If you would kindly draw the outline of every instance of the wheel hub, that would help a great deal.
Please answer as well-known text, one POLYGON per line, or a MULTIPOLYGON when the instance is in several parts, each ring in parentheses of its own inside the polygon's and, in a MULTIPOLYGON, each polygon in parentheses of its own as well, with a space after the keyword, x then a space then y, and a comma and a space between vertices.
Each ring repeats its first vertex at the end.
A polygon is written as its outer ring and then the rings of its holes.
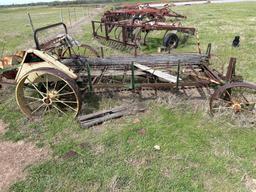
POLYGON ((52 103, 52 102, 51 98, 47 97, 45 97, 44 99, 43 97, 43 102, 47 105, 51 105, 52 103))
POLYGON ((47 94, 50 99, 54 99, 58 98, 58 92, 55 90, 51 90, 51 92, 50 90, 48 94, 47 94))
POLYGON ((43 102, 47 105, 51 105, 53 101, 54 100, 58 98, 58 92, 55 90, 50 91, 48 92, 46 97, 44 99, 43 97, 43 102))
POLYGON ((241 108, 241 104, 237 102, 234 102, 232 106, 232 107, 235 112, 236 113, 240 112, 242 107, 241 108))

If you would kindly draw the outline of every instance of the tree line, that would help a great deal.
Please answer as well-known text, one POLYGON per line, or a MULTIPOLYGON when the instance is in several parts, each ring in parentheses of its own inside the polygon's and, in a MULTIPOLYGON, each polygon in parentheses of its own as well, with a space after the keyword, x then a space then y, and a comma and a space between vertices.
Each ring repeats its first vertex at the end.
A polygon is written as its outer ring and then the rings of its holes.
POLYGON ((32 3, 22 4, 18 4, 4 5, 0 5, 0 7, 15 7, 32 6, 65 6, 81 4, 92 4, 105 3, 109 3, 120 2, 123 0, 77 0, 73 1, 61 1, 45 2, 32 3))

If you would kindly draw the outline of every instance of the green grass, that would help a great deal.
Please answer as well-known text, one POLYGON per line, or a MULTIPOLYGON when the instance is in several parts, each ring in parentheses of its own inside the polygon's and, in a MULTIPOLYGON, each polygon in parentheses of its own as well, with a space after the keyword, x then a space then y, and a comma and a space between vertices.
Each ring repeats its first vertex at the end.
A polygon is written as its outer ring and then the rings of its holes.
MULTIPOLYGON (((186 20, 187 25, 195 26, 198 30, 202 47, 202 50, 206 50, 207 44, 211 42, 213 47, 212 51, 215 56, 213 59, 214 67, 221 69, 223 64, 227 65, 230 57, 237 57, 237 71, 243 75, 250 81, 256 82, 255 74, 256 70, 254 62, 255 58, 254 49, 256 41, 255 34, 256 33, 255 22, 256 18, 252 11, 256 8, 256 3, 234 3, 232 4, 224 4, 220 5, 216 4, 195 6, 177 7, 177 11, 184 13, 188 17, 187 22, 186 20), (239 48, 232 48, 231 45, 232 41, 236 35, 240 35, 241 39, 241 44, 239 48)), ((181 50, 184 51, 191 48, 186 46, 181 50)))
MULTIPOLYGON (((247 191, 242 179, 245 174, 256 179, 256 155, 255 146, 256 129, 242 127, 225 118, 212 118, 207 114, 205 109, 194 109, 193 103, 181 101, 171 107, 165 106, 154 101, 148 103, 148 111, 136 117, 128 117, 108 122, 102 126, 86 130, 81 129, 76 121, 71 118, 52 116, 47 116, 39 122, 30 122, 23 117, 15 103, 12 88, 5 93, 1 92, 0 103, 0 117, 9 125, 6 133, 1 139, 9 139, 15 141, 24 139, 35 142, 40 147, 48 147, 54 152, 49 160, 27 168, 28 174, 25 180, 17 182, 11 187, 10 191, 126 191, 235 191, 247 191), (65 158, 71 150, 78 154, 69 158, 65 158), (155 144, 161 147, 159 151, 154 149, 155 144), (136 118, 140 119, 138 123, 133 123, 136 118)), ((222 65, 227 65, 229 57, 234 56, 238 58, 237 69, 239 74, 243 75, 246 80, 255 81, 255 36, 256 30, 255 25, 256 17, 254 13, 256 3, 236 3, 232 4, 215 4, 195 6, 178 7, 174 9, 188 16, 185 24, 197 27, 200 35, 202 49, 204 50, 210 41, 213 46, 213 68, 222 69, 222 65), (241 35, 241 46, 235 49, 230 46, 235 35, 241 35)), ((91 40, 90 26, 84 26, 85 32, 81 39, 95 45, 99 45, 95 40, 91 40)), ((113 105, 114 101, 110 99, 103 99, 99 101, 98 108, 107 108, 113 105)), ((192 38, 186 46, 178 48, 177 52, 196 50, 192 38)), ((4 29, 5 34, 11 31, 11 27, 4 29)), ((90 110, 97 110, 87 104, 90 110)), ((9 8, 6 14, 12 15, 9 8)), ((23 9, 14 11, 23 13, 23 9)), ((0 21, 3 18, 0 11, 0 21)), ((144 50, 149 53, 153 50, 144 50)), ((19 42, 14 41, 18 47, 19 42)), ((29 26, 26 30, 30 30, 29 26)))
POLYGON ((242 176, 246 173, 255 176, 256 170, 254 164, 256 152, 254 139, 256 133, 256 129, 241 129, 225 124, 224 121, 217 123, 213 120, 209 120, 201 111, 189 112, 182 112, 178 109, 168 109, 162 106, 157 106, 151 103, 152 107, 147 113, 142 115, 139 123, 134 124, 132 117, 106 124, 102 130, 82 130, 69 119, 63 122, 63 118, 46 119, 39 125, 32 127, 36 140, 41 140, 51 146, 54 155, 52 159, 28 169, 29 175, 25 180, 12 185, 12 191, 109 191, 113 190, 130 191, 245 191, 241 181, 242 176), (78 155, 67 159, 63 158, 64 154, 71 150, 76 151, 78 155), (161 149, 157 152, 153 145, 160 145, 161 149), (144 134, 139 133, 143 128, 144 134))

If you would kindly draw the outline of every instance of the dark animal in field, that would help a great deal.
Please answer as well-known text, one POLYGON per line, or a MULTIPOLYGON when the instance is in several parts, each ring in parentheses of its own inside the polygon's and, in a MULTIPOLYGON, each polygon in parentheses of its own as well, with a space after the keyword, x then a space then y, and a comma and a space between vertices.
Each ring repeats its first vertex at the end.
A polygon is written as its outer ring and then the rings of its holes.
POLYGON ((240 43, 240 36, 235 36, 235 37, 232 44, 233 47, 239 47, 240 43))

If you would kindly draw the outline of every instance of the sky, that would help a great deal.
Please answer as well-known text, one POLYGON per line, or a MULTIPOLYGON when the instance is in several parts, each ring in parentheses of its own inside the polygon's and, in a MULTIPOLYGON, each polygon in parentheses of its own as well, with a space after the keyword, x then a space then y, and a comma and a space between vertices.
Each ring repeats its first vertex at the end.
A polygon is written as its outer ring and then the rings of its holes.
POLYGON ((49 2, 54 0, 0 0, 0 5, 16 4, 30 3, 43 2, 49 2))

